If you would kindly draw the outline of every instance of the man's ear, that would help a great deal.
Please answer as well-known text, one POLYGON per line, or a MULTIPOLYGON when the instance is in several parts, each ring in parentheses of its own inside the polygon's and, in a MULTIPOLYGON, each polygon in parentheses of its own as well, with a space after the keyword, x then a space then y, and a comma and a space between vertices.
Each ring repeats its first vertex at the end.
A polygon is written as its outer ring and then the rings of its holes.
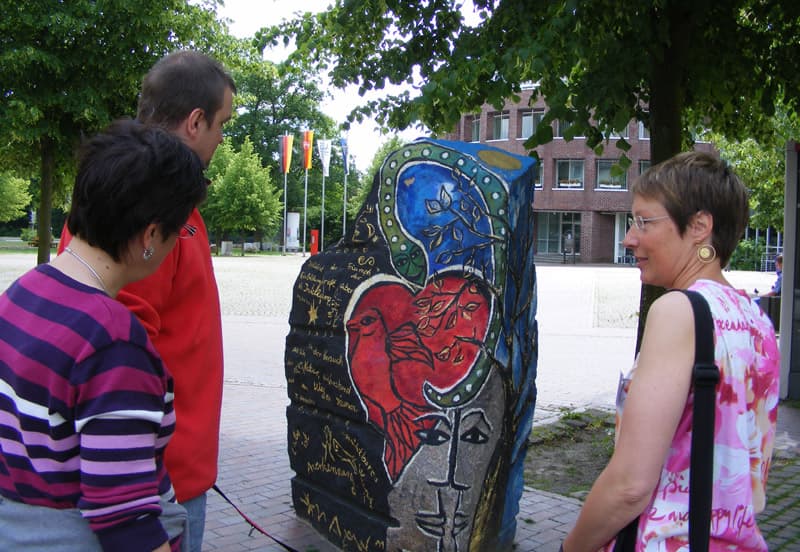
POLYGON ((191 140, 196 138, 200 130, 200 125, 205 124, 205 118, 204 111, 199 108, 194 108, 182 123, 182 130, 186 137, 191 140))

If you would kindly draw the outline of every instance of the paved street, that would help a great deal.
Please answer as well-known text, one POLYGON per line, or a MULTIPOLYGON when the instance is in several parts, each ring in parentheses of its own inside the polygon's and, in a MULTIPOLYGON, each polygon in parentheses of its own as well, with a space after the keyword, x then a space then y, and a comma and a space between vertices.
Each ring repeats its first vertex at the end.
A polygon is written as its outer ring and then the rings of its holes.
MULTIPOLYGON (((306 524, 295 517, 291 502, 289 481, 293 475, 288 462, 285 408, 288 404, 283 359, 293 283, 306 257, 295 254, 282 256, 215 257, 214 262, 222 303, 226 369, 222 421, 219 487, 254 521, 297 550, 336 551, 306 524)), ((638 269, 626 266, 543 265, 537 266, 539 335, 538 394, 534 424, 545 423, 558 418, 564 409, 613 408, 618 370, 632 361, 640 289, 638 269)), ((580 501, 527 488, 521 501, 516 542, 518 551, 555 551, 579 511, 580 501)), ((800 544, 781 546, 800 535, 800 500, 796 489, 800 468, 796 463, 784 469, 773 469, 769 509, 758 519, 774 536, 770 550, 800 550, 800 544)), ((283 549, 254 531, 213 491, 210 495, 204 551, 277 551, 283 549)), ((797 457, 800 437, 800 416, 797 409, 780 408, 781 457, 797 457)), ((0 254, 0 291, 35 262, 34 254, 0 254)), ((775 277, 770 273, 730 272, 726 274, 736 287, 769 289, 775 277)))

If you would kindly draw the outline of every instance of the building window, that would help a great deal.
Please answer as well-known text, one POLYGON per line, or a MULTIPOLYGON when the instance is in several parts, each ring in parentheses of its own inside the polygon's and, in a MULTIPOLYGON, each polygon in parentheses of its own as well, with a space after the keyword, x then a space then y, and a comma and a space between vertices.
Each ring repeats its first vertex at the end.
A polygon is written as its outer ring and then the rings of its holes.
POLYGON ((639 160, 639 175, 643 174, 646 170, 650 168, 651 164, 650 160, 639 160))
POLYGON ((468 141, 473 142, 480 142, 480 118, 479 114, 474 116, 470 116, 466 118, 465 133, 468 141))
POLYGON ((644 139, 649 140, 650 138, 650 133, 649 129, 645 126, 644 122, 640 121, 638 123, 638 135, 639 139, 646 140, 644 139))
POLYGON ((627 126, 623 129, 624 130, 618 131, 614 130, 609 133, 609 138, 612 139, 629 138, 629 130, 627 126))
POLYGON ((519 138, 524 139, 530 138, 531 136, 535 134, 538 126, 541 122, 544 115, 544 110, 540 110, 530 110, 520 111, 519 138))
MULTIPOLYGON (((574 122, 563 120, 556 120, 555 137, 560 138, 564 138, 568 130, 573 126, 574 122)), ((583 138, 583 135, 576 135, 571 138, 583 138)))
POLYGON ((538 163, 535 169, 534 178, 534 189, 543 189, 543 165, 540 163, 538 163))
POLYGON ((492 115, 493 126, 492 131, 492 140, 508 140, 509 124, 509 112, 503 112, 492 115))
POLYGON ((570 253, 580 254, 581 248, 581 214, 570 212, 536 212, 534 216, 537 229, 536 248, 536 254, 542 255, 551 254, 561 254, 567 251, 566 247, 571 246, 570 253))
POLYGON ((556 122, 556 128, 555 137, 559 138, 563 138, 567 130, 571 127, 573 123, 568 121, 558 120, 556 122))
POLYGON ((556 160, 556 188, 563 189, 582 189, 584 185, 584 160, 556 160))
POLYGON ((611 170, 615 162, 612 160, 597 160, 597 180, 596 187, 597 189, 620 190, 627 190, 627 175, 613 176, 611 170))

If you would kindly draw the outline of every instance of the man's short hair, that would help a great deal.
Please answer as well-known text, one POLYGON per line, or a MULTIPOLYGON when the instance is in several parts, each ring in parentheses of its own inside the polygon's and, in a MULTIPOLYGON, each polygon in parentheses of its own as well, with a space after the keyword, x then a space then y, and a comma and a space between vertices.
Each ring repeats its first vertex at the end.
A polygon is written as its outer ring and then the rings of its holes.
POLYGON ((138 105, 138 118, 141 122, 161 126, 171 131, 196 108, 203 109, 208 125, 213 122, 217 112, 221 109, 226 88, 236 93, 236 88, 232 78, 217 61, 200 52, 189 50, 183 50, 169 54, 158 61, 144 77, 138 105))

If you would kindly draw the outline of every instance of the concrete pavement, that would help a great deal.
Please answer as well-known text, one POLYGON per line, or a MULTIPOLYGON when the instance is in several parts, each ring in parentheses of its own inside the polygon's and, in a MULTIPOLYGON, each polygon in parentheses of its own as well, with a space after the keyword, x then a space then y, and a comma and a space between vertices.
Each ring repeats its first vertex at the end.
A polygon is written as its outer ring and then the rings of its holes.
MULTIPOLYGON (((290 494, 291 470, 288 463, 285 408, 288 404, 283 357, 293 283, 306 257, 293 254, 284 256, 215 257, 214 262, 222 303, 226 369, 222 418, 219 487, 256 523, 297 550, 338 551, 295 515, 290 494)), ((613 408, 619 368, 632 362, 640 288, 637 269, 628 266, 538 265, 539 362, 537 380, 538 394, 534 425, 555 421, 565 410, 589 408, 613 408)), ((768 508, 758 519, 772 550, 800 550, 800 499, 796 488, 800 477, 800 410, 782 405, 779 414, 779 445, 769 482, 768 508)), ((520 504, 515 550, 554 552, 576 518, 581 504, 579 500, 527 488, 520 504)), ((251 529, 237 512, 212 491, 209 495, 204 551, 278 551, 284 549, 251 529)), ((35 254, 0 254, 0 291, 35 262, 35 254)), ((744 272, 727 273, 732 283, 745 289, 769 289, 775 277, 771 274, 744 272)))
MULTIPOLYGON (((298 550, 338 551, 293 514, 289 482, 293 474, 288 462, 285 409, 288 404, 283 364, 283 354, 293 282, 306 257, 291 255, 284 257, 214 258, 222 300, 226 363, 226 380, 223 407, 219 487, 267 531, 298 550)), ((633 357, 640 287, 638 270, 630 267, 604 266, 538 265, 538 308, 540 356, 537 383, 539 391, 534 424, 553 422, 567 409, 598 408, 613 409, 619 367, 628 365, 633 357)), ((554 552, 578 515, 580 500, 527 488, 519 508, 516 550, 554 552)), ((780 483, 769 493, 770 507, 760 518, 765 530, 774 533, 771 550, 800 550, 800 499, 795 498, 800 465, 782 465, 777 460, 771 479, 780 483)), ((214 493, 210 494, 204 550, 243 550, 278 551, 282 548, 250 528, 227 503, 214 493)), ((782 407, 779 420, 781 433, 779 457, 796 458, 800 451, 800 410, 782 407)), ((731 283, 745 289, 768 288, 775 277, 769 273, 730 272, 731 283)))

